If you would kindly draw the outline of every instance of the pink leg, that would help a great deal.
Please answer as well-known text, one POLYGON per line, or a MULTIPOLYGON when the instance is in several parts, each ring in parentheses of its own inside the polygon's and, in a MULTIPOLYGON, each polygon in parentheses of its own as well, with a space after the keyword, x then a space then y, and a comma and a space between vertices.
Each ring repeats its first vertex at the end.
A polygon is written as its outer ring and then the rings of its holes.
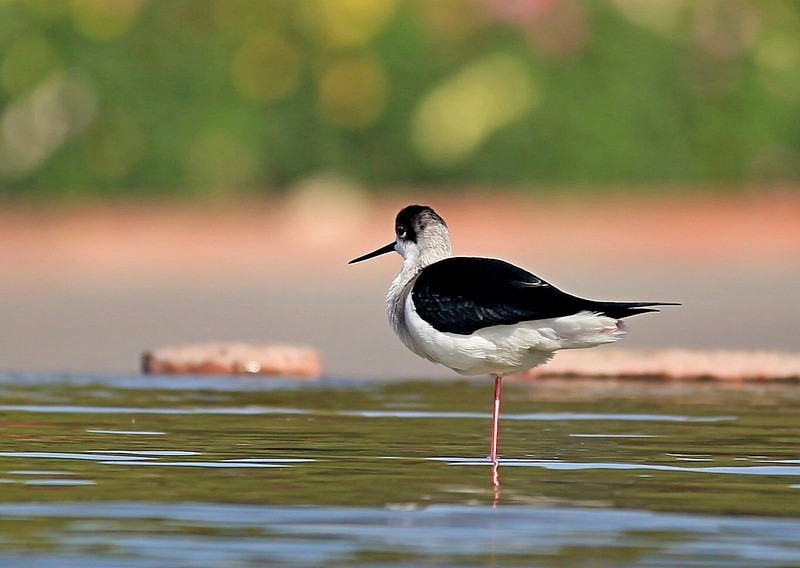
POLYGON ((490 459, 493 463, 497 463, 497 449, 499 425, 501 386, 502 377, 499 375, 495 375, 494 398, 493 406, 492 427, 490 450, 490 459))

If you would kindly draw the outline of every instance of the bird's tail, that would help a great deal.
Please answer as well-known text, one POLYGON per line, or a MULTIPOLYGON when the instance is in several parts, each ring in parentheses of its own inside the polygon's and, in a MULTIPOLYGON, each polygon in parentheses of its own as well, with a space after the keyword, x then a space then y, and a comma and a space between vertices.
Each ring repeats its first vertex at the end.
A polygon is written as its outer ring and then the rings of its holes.
POLYGON ((664 306, 677 306, 681 303, 667 302, 597 302, 596 307, 597 311, 616 319, 621 319, 627 317, 644 313, 661 311, 657 307, 664 306))

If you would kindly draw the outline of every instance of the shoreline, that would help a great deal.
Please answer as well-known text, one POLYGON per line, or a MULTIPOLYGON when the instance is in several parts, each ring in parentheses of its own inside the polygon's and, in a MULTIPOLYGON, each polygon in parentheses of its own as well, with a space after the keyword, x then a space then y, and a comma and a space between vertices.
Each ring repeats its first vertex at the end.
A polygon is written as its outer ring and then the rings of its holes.
POLYGON ((347 261, 390 241, 396 210, 410 202, 430 203, 447 220, 457 254, 503 258, 525 268, 570 293, 595 299, 680 301, 682 307, 631 319, 630 332, 620 345, 630 350, 677 349, 797 352, 800 315, 797 285, 800 280, 800 194, 776 193, 729 196, 618 196, 566 200, 518 196, 419 194, 366 199, 346 193, 332 198, 291 198, 230 206, 100 206, 62 211, 0 210, 0 318, 0 369, 51 372, 136 373, 142 351, 159 346, 212 343, 234 343, 311 345, 320 352, 323 375, 382 377, 403 376, 446 377, 451 372, 408 353, 387 326, 384 296, 400 265, 394 254, 349 267, 347 261))

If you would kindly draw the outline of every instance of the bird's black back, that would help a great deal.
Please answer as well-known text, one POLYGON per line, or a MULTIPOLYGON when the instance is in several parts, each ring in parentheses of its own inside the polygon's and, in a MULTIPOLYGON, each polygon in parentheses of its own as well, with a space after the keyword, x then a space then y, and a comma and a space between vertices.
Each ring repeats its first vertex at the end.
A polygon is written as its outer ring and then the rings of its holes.
POLYGON ((414 283, 411 295, 417 314, 439 331, 468 335, 479 329, 496 325, 514 324, 525 321, 562 317, 584 311, 601 313, 617 319, 657 310, 652 307, 664 304, 653 302, 602 302, 584 299, 565 293, 529 272, 501 260, 469 257, 451 257, 437 262, 425 268, 414 283))

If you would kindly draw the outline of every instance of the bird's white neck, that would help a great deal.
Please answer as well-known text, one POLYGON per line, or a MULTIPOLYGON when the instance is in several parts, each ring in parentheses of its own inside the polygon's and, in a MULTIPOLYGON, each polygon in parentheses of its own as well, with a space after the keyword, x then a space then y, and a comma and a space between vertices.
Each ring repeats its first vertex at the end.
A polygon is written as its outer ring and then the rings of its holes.
POLYGON ((413 242, 397 243, 403 258, 403 265, 400 272, 390 286, 386 299, 387 309, 391 326, 404 342, 408 345, 407 340, 404 336, 404 304, 416 278, 424 268, 436 262, 453 256, 452 247, 447 229, 444 225, 434 228, 436 232, 427 234, 419 244, 413 242))

